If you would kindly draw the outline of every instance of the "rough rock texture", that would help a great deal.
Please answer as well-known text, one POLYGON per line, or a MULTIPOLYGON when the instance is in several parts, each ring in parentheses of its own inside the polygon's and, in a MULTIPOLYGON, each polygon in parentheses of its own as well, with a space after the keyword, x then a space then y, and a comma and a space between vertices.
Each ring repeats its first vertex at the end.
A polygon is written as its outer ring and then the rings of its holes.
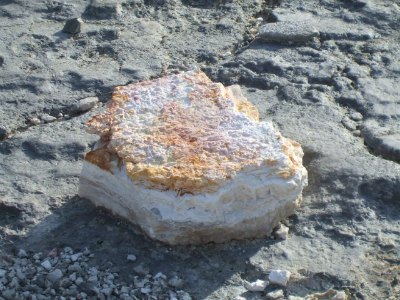
POLYGON ((283 137, 266 121, 260 122, 258 111, 242 94, 239 86, 224 87, 221 83, 214 83, 201 71, 191 71, 116 88, 106 111, 88 121, 89 131, 101 136, 94 150, 86 154, 79 191, 80 196, 88 198, 98 205, 103 206, 137 224, 151 237, 171 244, 215 242, 269 235, 280 219, 292 214, 300 202, 302 189, 307 184, 307 173, 302 164, 303 153, 299 144, 283 137))
MULTIPOLYGON (((24 264, 26 280, 17 277, 13 265, 20 247, 29 254, 43 252, 43 259, 54 247, 63 248, 67 245, 82 252, 87 246, 94 256, 82 270, 97 267, 105 275, 108 268, 119 273, 115 283, 125 282, 124 287, 135 284, 135 275, 144 280, 146 275, 161 272, 170 278, 177 276, 184 281, 183 289, 196 299, 263 299, 277 287, 267 286, 264 292, 247 292, 245 283, 266 279, 271 268, 291 271, 291 279, 283 289, 286 299, 300 299, 332 289, 345 292, 349 299, 399 299, 400 289, 399 253, 400 249, 400 166, 394 150, 400 148, 399 127, 398 83, 400 79, 400 0, 311 0, 303 1, 281 0, 180 0, 60 1, 2 0, 0 5, 0 140, 0 210, 0 274, 8 272, 0 281, 0 294, 20 299, 26 291, 40 299, 54 299, 62 295, 78 298, 86 293, 100 299, 107 298, 100 287, 107 282, 106 274, 98 283, 100 290, 92 290, 89 283, 74 284, 71 288, 49 290, 45 285, 47 272, 44 268, 36 279, 24 264), (303 203, 293 216, 281 221, 291 232, 286 240, 262 239, 197 246, 167 246, 147 239, 132 226, 117 219, 77 195, 84 154, 94 146, 97 136, 85 132, 83 124, 94 114, 103 110, 102 102, 109 99, 113 86, 156 78, 178 71, 191 70, 196 65, 215 82, 221 82, 226 86, 238 84, 246 97, 259 109, 260 120, 271 119, 282 134, 301 143, 305 154, 303 162, 308 171, 309 185, 303 192, 303 203), (277 22, 311 23, 321 34, 307 43, 277 43, 255 39, 259 26, 277 22), (84 22, 81 32, 75 36, 62 32, 67 20, 80 17, 84 22), (77 108, 86 97, 99 97, 100 103, 85 113, 77 108), (133 253, 138 259, 129 263, 126 258, 133 253), (57 119, 45 124, 45 114, 57 119), (379 143, 388 136, 390 143, 379 143)), ((66 267, 58 267, 67 278, 74 275, 66 267)), ((119 291, 110 296, 117 298, 125 294, 119 291)), ((163 288, 161 295, 168 297, 168 290, 163 288)), ((140 298, 141 292, 138 287, 134 297, 140 298)))

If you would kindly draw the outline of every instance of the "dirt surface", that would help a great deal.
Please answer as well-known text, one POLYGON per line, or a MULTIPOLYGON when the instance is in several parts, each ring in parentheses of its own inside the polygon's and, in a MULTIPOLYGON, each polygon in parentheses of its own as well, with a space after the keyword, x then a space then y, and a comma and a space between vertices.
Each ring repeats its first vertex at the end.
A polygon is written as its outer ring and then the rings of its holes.
MULTIPOLYGON (((58 1, 0 0, 0 268, 6 275, 0 277, 0 298, 19 299, 18 292, 29 288, 31 278, 22 279, 10 271, 17 260, 26 259, 18 250, 23 248, 31 258, 36 253, 71 247, 76 252, 90 249, 91 259, 84 263, 87 268, 105 269, 118 274, 115 285, 123 282, 129 286, 137 276, 161 272, 169 278, 180 277, 183 284, 168 284, 171 289, 183 289, 194 299, 265 299, 268 292, 276 290, 277 286, 269 285, 264 292, 248 292, 245 283, 259 279, 266 280, 271 269, 283 269, 293 272, 288 284, 283 290, 285 300, 294 295, 301 297, 332 288, 346 292, 349 299, 400 299, 400 91, 400 1, 369 0, 247 1, 178 0, 58 1), (304 194, 303 205, 293 217, 283 221, 289 228, 289 237, 285 240, 270 238, 191 247, 170 247, 147 239, 134 227, 81 199, 77 195, 82 158, 98 138, 85 132, 83 123, 102 109, 114 86, 162 76, 171 72, 200 68, 214 80, 226 84, 239 84, 247 97, 258 107, 262 118, 272 120, 283 135, 301 143, 305 152, 304 163, 309 173, 309 185, 304 194), (74 35, 62 31, 66 22, 78 16, 83 20, 81 32, 74 35), (261 26, 272 24, 274 38, 256 36, 261 26), (86 112, 81 100, 88 97, 98 97, 100 101, 86 112), (129 254, 136 255, 136 261, 126 261, 129 254)), ((41 292, 44 299, 53 299, 64 293, 61 286, 41 292)), ((93 298, 119 298, 122 292, 107 294, 100 291, 93 298)), ((188 294, 178 293, 176 298, 187 299, 188 294)), ((140 298, 151 299, 148 294, 142 292, 140 298)), ((28 299, 39 292, 28 291, 28 299)), ((83 285, 76 284, 77 293, 83 285)))

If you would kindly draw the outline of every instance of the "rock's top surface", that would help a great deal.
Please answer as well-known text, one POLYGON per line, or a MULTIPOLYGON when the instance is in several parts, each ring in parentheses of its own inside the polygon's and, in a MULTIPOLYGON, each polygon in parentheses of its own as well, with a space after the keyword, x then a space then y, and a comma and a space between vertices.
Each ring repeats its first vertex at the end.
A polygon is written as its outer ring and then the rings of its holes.
POLYGON ((283 43, 294 42, 304 42, 309 40, 319 35, 318 31, 313 25, 303 22, 279 22, 275 23, 268 23, 264 25, 260 28, 258 37, 264 40, 283 43))
POLYGON ((163 190, 174 190, 184 193, 192 193, 213 192, 239 172, 253 171, 267 165, 271 170, 271 176, 275 175, 287 179, 294 175, 301 167, 302 151, 299 144, 283 137, 275 130, 270 122, 260 122, 257 109, 242 95, 239 86, 224 87, 221 83, 214 83, 201 71, 191 71, 157 79, 115 88, 112 98, 105 112, 92 118, 88 123, 89 131, 100 135, 101 139, 95 149, 86 155, 86 160, 112 172, 115 167, 125 168, 128 175, 133 181, 143 184, 147 187, 163 190))

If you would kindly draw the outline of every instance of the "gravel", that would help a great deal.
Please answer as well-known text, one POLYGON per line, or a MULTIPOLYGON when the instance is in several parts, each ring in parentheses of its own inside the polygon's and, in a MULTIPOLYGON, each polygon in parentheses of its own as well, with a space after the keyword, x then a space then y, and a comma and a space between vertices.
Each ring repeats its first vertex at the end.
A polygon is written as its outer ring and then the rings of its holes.
POLYGON ((0 269, 0 295, 5 299, 52 299, 56 296, 60 299, 72 299, 71 297, 78 299, 143 299, 143 295, 152 299, 165 299, 190 300, 191 296, 186 292, 182 290, 183 281, 176 276, 169 278, 164 274, 160 272, 153 276, 152 274, 143 275, 132 272, 132 282, 126 282, 121 279, 118 273, 113 270, 111 264, 105 269, 92 265, 92 261, 96 258, 87 248, 83 251, 75 251, 68 246, 61 249, 53 249, 46 257, 41 253, 28 253, 21 249, 16 256, 7 256, 8 265, 0 269), (41 257, 44 261, 40 262, 41 257))

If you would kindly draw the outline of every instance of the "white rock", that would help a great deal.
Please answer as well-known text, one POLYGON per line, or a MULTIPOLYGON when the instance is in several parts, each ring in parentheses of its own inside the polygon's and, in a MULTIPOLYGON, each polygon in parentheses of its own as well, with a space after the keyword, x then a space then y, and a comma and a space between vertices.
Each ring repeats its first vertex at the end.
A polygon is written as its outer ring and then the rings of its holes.
POLYGON ((149 294, 152 290, 151 288, 142 288, 140 289, 141 293, 145 294, 149 294))
POLYGON ((30 119, 31 124, 35 125, 39 125, 41 122, 41 120, 39 118, 35 117, 34 117, 30 119))
POLYGON ((77 101, 79 102, 74 105, 73 104, 72 110, 77 113, 85 112, 93 108, 99 101, 98 97, 88 97, 77 101))
POLYGON ((279 228, 276 230, 275 234, 277 238, 284 240, 286 240, 288 236, 289 232, 289 228, 283 224, 280 224, 279 228))
POLYGON ((281 219, 291 215, 300 203, 302 190, 307 183, 307 173, 302 164, 303 153, 299 144, 283 137, 269 121, 259 121, 257 109, 241 93, 239 86, 225 87, 208 79, 204 73, 192 71, 150 81, 118 87, 114 91, 112 101, 105 112, 92 118, 88 123, 88 130, 103 137, 91 152, 87 153, 80 178, 79 195, 89 199, 97 205, 102 206, 138 225, 152 238, 172 244, 196 244, 213 241, 222 242, 233 239, 260 237, 268 235, 281 219))
POLYGON ((269 275, 269 281, 271 284, 275 284, 283 286, 286 286, 288 281, 289 281, 291 274, 291 272, 286 270, 272 270, 269 275))
POLYGON ((47 278, 50 282, 55 283, 59 281, 63 276, 63 274, 61 270, 59 269, 55 269, 54 271, 50 272, 47 276, 47 278))
POLYGON ((135 255, 131 254, 130 253, 127 257, 128 262, 129 261, 133 261, 131 262, 136 261, 136 259, 137 259, 135 255))
POLYGON ((289 295, 288 300, 304 300, 305 298, 297 296, 290 296, 289 295))
POLYGON ((343 291, 337 291, 336 295, 332 297, 332 299, 330 300, 344 300, 348 299, 346 293, 343 291))
POLYGON ((23 258, 27 257, 28 256, 25 250, 21 249, 20 249, 18 253, 18 257, 23 258))
POLYGON ((40 117, 41 120, 46 123, 50 123, 55 121, 56 119, 57 121, 57 118, 48 114, 42 114, 40 117))
POLYGON ((83 253, 78 253, 71 255, 70 258, 72 262, 74 262, 78 260, 80 256, 81 258, 82 254, 83 253))
POLYGON ((52 268, 51 262, 48 260, 46 260, 42 262, 41 265, 44 269, 49 270, 52 268))
POLYGON ((284 298, 284 294, 283 290, 279 289, 281 290, 278 290, 272 291, 266 294, 268 300, 269 299, 282 299, 284 298))
POLYGON ((246 286, 245 286, 248 291, 256 292, 259 291, 264 291, 266 287, 268 284, 268 282, 263 280, 256 280, 255 282, 247 283, 246 282, 246 286))

